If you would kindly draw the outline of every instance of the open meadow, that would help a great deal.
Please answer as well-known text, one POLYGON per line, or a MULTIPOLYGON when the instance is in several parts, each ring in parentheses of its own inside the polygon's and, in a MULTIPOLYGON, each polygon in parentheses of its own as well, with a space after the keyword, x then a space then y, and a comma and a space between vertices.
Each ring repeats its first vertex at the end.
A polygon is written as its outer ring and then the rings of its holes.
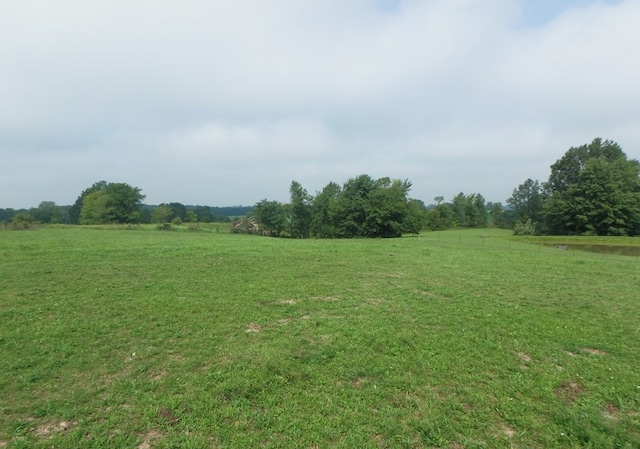
POLYGON ((510 237, 503 230, 451 231, 397 239, 291 240, 213 232, 162 232, 155 230, 100 230, 76 227, 0 232, 0 447, 7 448, 423 448, 640 448, 640 264, 637 257, 577 253, 510 237))

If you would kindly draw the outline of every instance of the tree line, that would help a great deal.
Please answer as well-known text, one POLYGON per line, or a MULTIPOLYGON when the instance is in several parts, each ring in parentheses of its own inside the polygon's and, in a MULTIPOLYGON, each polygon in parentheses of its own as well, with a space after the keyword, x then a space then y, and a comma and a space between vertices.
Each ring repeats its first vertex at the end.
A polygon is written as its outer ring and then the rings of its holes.
POLYGON ((517 187, 507 202, 513 211, 515 234, 586 235, 611 236, 640 236, 640 164, 637 160, 629 159, 618 144, 612 141, 596 138, 589 144, 571 148, 551 166, 551 172, 547 181, 542 183, 536 180, 528 179, 517 187))
MULTIPOLYGON (((391 179, 387 177, 376 179, 364 174, 348 180, 341 185, 331 182, 313 196, 298 181, 292 181, 289 191, 290 202, 286 203, 265 199, 256 204, 251 215, 235 223, 233 231, 237 232, 256 233, 277 237, 308 238, 346 238, 363 237, 378 238, 398 237, 405 233, 419 234, 423 229, 443 229, 454 226, 471 227, 486 227, 489 217, 484 198, 478 194, 467 195, 461 193, 454 197, 452 203, 439 202, 437 206, 429 208, 421 200, 410 198, 408 194, 412 185, 409 180, 391 179)), ((443 196, 435 199, 444 201, 443 196)))
POLYGON ((111 183, 100 180, 81 192, 73 205, 61 206, 52 201, 43 201, 36 207, 28 209, 0 209, 0 224, 10 224, 15 228, 27 228, 37 224, 102 224, 125 223, 135 224, 142 223, 167 223, 180 224, 184 222, 230 222, 237 217, 245 215, 252 210, 253 206, 234 206, 226 207, 192 206, 176 202, 148 205, 142 203, 145 197, 138 188, 125 183, 111 183))
POLYGON ((102 224, 113 223, 168 223, 230 221, 232 217, 245 216, 231 227, 233 231, 299 238, 397 237, 405 233, 419 233, 422 229, 437 230, 459 227, 479 228, 491 226, 513 229, 515 234, 596 235, 640 236, 640 163, 634 159, 629 159, 616 142, 597 138, 588 144, 571 148, 551 166, 551 173, 546 183, 527 179, 514 190, 505 207, 500 203, 487 203, 482 195, 459 193, 448 202, 442 196, 434 197, 434 203, 427 206, 421 201, 407 196, 412 186, 411 181, 386 178, 374 179, 365 174, 351 179, 341 185, 331 182, 313 196, 297 181, 291 182, 289 204, 265 199, 250 207, 219 208, 204 206, 186 206, 180 203, 164 203, 157 206, 144 205, 141 189, 122 183, 97 182, 83 191, 72 206, 58 206, 52 201, 43 201, 38 207, 26 210, 0 209, 0 225, 5 226, 9 223, 15 228, 28 228, 34 223, 102 224))

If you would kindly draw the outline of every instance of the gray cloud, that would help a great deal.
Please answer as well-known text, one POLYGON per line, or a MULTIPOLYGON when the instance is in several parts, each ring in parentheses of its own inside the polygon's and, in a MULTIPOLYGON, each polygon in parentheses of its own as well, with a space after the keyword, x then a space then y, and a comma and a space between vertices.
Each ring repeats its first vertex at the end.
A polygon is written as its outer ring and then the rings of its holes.
POLYGON ((410 179, 414 185, 412 195, 429 203, 434 196, 478 192, 493 201, 504 201, 525 178, 547 179, 549 166, 572 145, 579 145, 599 136, 616 140, 630 157, 640 157, 640 114, 638 110, 640 65, 634 51, 640 39, 640 2, 636 0, 609 1, 569 0, 545 8, 530 0, 316 1, 311 2, 242 0, 231 2, 182 1, 64 1, 27 0, 2 3, 0 26, 0 158, 4 170, 0 182, 0 207, 31 207, 46 199, 69 205, 85 187, 100 179, 142 187, 149 203, 174 201, 208 205, 252 204, 263 198, 287 200, 289 184, 294 178, 312 192, 332 181, 341 182, 360 173, 410 179))

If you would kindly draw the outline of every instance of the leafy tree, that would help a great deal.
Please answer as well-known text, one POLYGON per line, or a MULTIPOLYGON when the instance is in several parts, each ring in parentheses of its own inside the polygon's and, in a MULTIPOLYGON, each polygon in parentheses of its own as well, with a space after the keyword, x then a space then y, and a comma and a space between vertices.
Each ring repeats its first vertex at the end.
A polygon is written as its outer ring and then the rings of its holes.
POLYGON ((376 182, 368 175, 364 174, 350 179, 343 185, 340 196, 337 200, 333 213, 336 218, 336 236, 349 238, 367 235, 365 225, 367 209, 366 205, 370 194, 376 187, 376 182))
POLYGON ((327 238, 336 236, 336 226, 337 216, 336 212, 337 202, 341 194, 341 186, 331 181, 328 185, 323 188, 322 192, 316 194, 312 202, 312 207, 313 215, 311 221, 311 229, 314 235, 321 238, 327 238))
POLYGON ((470 227, 479 228, 486 227, 488 220, 485 201, 482 195, 478 194, 474 194, 466 195, 461 192, 454 197, 452 202, 453 224, 462 227, 470 227))
POLYGON ((640 235, 640 163, 636 160, 628 160, 617 143, 595 139, 591 144, 569 149, 562 158, 552 165, 552 171, 546 189, 548 197, 542 205, 546 228, 553 234, 616 235, 640 235))
POLYGON ((151 221, 154 223, 168 223, 171 221, 172 211, 167 204, 160 204, 159 206, 152 210, 151 215, 151 221))
POLYGON ((69 215, 70 223, 74 224, 78 224, 80 221, 80 216, 84 201, 85 197, 93 192, 105 189, 107 185, 107 181, 98 181, 88 188, 84 190, 81 194, 76 200, 69 210, 69 215))
POLYGON ((129 223, 139 223, 142 217, 141 206, 141 202, 144 197, 139 188, 132 187, 124 183, 108 183, 104 188, 95 190, 87 194, 81 195, 82 199, 82 208, 80 214, 79 220, 81 224, 129 223))
POLYGON ((414 199, 410 199, 407 204, 407 212, 404 221, 402 232, 414 234, 419 234, 425 226, 427 219, 427 208, 421 200, 414 199))
POLYGON ((111 213, 109 204, 110 200, 108 194, 106 194, 105 190, 97 190, 86 195, 83 199, 83 204, 80 215, 80 224, 106 224, 111 222, 111 213))
POLYGON ((388 178, 380 178, 375 183, 375 189, 369 192, 368 198, 365 203, 365 220, 363 226, 363 232, 362 236, 387 238, 392 237, 400 237, 406 226, 405 220, 408 213, 408 209, 407 194, 412 184, 407 180, 403 181, 397 180, 392 181, 388 178))
POLYGON ((295 238, 305 238, 309 237, 311 228, 312 214, 311 203, 312 205, 312 198, 302 186, 301 184, 293 180, 289 189, 290 195, 291 229, 291 236, 295 238))
POLYGON ((178 217, 182 222, 187 221, 187 211, 186 206, 177 202, 173 202, 168 204, 169 209, 171 210, 171 214, 170 219, 172 221, 178 217))
POLYGON ((33 217, 28 212, 22 211, 17 213, 12 217, 11 224, 11 228, 18 230, 23 230, 32 228, 34 221, 33 217))
POLYGON ((513 216, 516 221, 526 222, 527 220, 531 220, 534 227, 543 221, 543 200, 544 202, 543 188, 537 180, 527 179, 523 184, 519 185, 517 189, 514 189, 512 196, 507 201, 513 211, 513 216))
POLYGON ((54 201, 42 201, 37 208, 32 208, 29 212, 36 222, 52 224, 69 222, 69 216, 67 211, 61 207, 56 205, 54 201))
POLYGON ((269 201, 265 199, 255 205, 253 212, 256 219, 263 229, 269 232, 272 237, 279 237, 286 228, 287 224, 286 208, 283 204, 277 201, 269 201))

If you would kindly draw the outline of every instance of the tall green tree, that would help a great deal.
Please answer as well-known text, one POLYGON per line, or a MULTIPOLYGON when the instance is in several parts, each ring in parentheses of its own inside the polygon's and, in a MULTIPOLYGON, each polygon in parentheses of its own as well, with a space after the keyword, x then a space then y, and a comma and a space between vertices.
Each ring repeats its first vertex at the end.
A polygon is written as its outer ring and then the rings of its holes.
POLYGON ((311 231, 316 237, 325 238, 336 237, 337 207, 337 203, 341 193, 341 188, 336 182, 330 182, 321 192, 317 193, 313 199, 312 206, 313 215, 311 222, 311 231))
POLYGON ((139 188, 133 187, 125 183, 107 183, 103 188, 94 190, 86 194, 82 195, 82 206, 79 219, 80 224, 132 223, 140 223, 142 216, 141 203, 145 196, 141 192, 139 188))
POLYGON ((543 208, 545 223, 549 232, 553 234, 618 235, 640 235, 640 163, 636 160, 629 160, 616 142, 596 138, 590 144, 568 150, 563 157, 552 166, 552 171, 546 187, 548 198, 544 201, 543 208))
POLYGON ((259 224, 262 230, 267 231, 272 237, 279 237, 287 227, 288 221, 286 206, 277 201, 269 201, 265 198, 255 205, 253 212, 255 218, 259 224))
POLYGON ((296 238, 306 238, 310 237, 312 216, 312 198, 302 186, 301 184, 296 181, 292 181, 289 191, 290 195, 291 230, 291 237, 296 238))
POLYGON ((105 189, 108 183, 103 180, 94 183, 93 185, 83 191, 76 200, 69 210, 69 217, 70 223, 74 224, 78 224, 80 221, 80 216, 84 201, 85 197, 93 192, 105 189))
POLYGON ((514 189, 512 196, 507 200, 507 204, 512 208, 514 217, 516 221, 525 222, 530 219, 533 223, 541 224, 543 217, 543 202, 544 198, 543 189, 539 182, 529 178, 524 183, 519 185, 517 189, 514 189))

